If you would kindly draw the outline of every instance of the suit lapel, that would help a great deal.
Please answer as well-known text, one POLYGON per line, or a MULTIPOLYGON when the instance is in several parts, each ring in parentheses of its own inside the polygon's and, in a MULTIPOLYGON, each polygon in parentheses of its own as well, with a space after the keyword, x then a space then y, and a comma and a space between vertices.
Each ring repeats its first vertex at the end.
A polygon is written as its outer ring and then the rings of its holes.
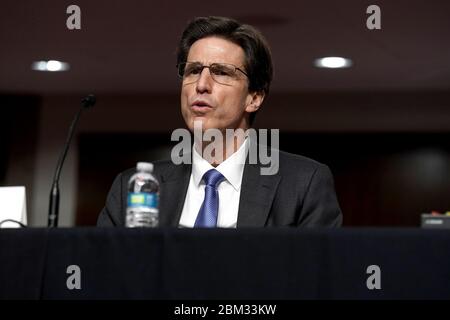
POLYGON ((160 225, 163 227, 167 226, 174 227, 178 227, 178 226, 186 196, 189 183, 192 166, 187 164, 177 165, 171 164, 169 170, 161 176, 160 205, 160 225))
POLYGON ((280 174, 270 175, 260 175, 260 164, 250 164, 246 163, 244 170, 239 205, 237 228, 246 227, 261 227, 265 226, 279 182, 280 178, 280 174))

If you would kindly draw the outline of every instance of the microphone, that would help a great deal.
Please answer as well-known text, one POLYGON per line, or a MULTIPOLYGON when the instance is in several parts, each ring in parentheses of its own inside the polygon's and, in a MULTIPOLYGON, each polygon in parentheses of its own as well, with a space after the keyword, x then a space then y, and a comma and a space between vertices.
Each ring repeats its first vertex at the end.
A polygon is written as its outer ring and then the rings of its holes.
POLYGON ((81 100, 81 107, 75 116, 73 120, 69 129, 68 135, 61 154, 58 160, 57 165, 53 179, 50 195, 49 206, 48 223, 48 227, 58 227, 59 203, 59 199, 60 195, 59 188, 59 179, 62 167, 76 126, 83 110, 88 109, 94 106, 96 102, 96 98, 94 94, 90 94, 81 100))
POLYGON ((87 109, 92 107, 94 106, 96 102, 96 98, 94 94, 90 94, 81 100, 83 107, 87 109))

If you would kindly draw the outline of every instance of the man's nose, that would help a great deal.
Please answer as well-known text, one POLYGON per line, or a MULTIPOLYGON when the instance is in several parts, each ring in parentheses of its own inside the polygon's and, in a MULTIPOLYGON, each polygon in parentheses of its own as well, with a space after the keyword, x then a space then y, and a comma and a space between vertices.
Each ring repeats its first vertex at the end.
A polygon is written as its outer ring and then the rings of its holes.
POLYGON ((209 70, 209 68, 203 68, 202 72, 201 72, 198 80, 196 84, 196 88, 197 92, 210 92, 212 87, 212 82, 215 80, 213 80, 209 70))

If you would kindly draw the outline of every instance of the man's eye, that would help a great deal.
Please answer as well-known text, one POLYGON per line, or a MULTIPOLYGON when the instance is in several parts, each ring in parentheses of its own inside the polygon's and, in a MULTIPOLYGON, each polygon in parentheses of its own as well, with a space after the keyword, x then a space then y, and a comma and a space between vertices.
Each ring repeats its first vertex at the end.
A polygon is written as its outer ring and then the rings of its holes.
POLYGON ((202 69, 201 67, 197 66, 189 66, 191 67, 187 67, 185 71, 185 75, 193 75, 200 74, 202 69))
POLYGON ((224 76, 232 76, 233 72, 233 70, 229 68, 219 66, 221 67, 216 67, 211 70, 215 75, 224 76))

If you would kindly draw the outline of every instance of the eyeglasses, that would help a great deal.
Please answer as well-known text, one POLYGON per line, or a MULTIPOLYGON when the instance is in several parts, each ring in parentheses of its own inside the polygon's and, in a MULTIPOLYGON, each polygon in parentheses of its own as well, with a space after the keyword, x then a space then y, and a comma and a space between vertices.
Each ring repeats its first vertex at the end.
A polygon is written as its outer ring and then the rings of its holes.
POLYGON ((237 71, 239 71, 248 77, 247 73, 242 70, 234 65, 225 63, 214 63, 208 66, 202 64, 198 62, 185 62, 177 65, 178 70, 178 74, 185 84, 194 83, 199 79, 202 72, 204 68, 209 68, 210 74, 213 80, 221 84, 228 85, 232 85, 235 81, 240 79, 237 71))

